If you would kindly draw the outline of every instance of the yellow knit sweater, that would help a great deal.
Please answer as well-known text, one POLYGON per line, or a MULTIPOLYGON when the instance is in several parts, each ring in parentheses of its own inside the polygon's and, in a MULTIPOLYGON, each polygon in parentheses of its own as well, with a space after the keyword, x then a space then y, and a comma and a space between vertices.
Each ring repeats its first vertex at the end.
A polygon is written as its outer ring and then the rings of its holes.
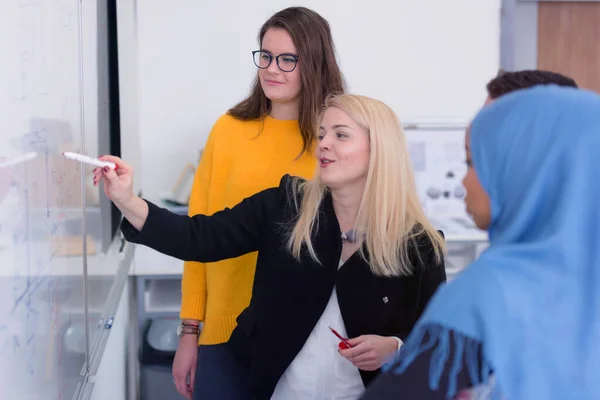
MULTIPOLYGON (((208 137, 195 177, 190 200, 189 215, 201 214, 210 215, 227 207, 233 207, 242 200, 264 189, 278 185, 281 177, 286 174, 311 178, 317 165, 313 154, 305 154, 297 158, 302 148, 302 141, 297 120, 284 121, 267 117, 262 121, 240 121, 228 115, 223 115, 216 122, 208 137)), ((236 324, 237 315, 249 304, 254 276, 257 253, 252 253, 243 256, 214 263, 185 262, 182 284, 182 306, 180 315, 181 319, 193 319, 203 321, 203 325, 198 344, 217 344, 227 342, 236 324)))

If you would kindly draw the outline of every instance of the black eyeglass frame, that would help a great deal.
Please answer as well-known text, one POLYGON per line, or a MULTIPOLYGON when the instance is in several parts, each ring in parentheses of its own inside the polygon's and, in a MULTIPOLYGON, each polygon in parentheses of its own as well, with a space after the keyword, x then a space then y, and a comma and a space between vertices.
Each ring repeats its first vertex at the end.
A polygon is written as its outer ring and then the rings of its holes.
POLYGON ((283 53, 276 56, 265 50, 256 50, 252 52, 252 56, 254 64, 257 68, 264 69, 268 68, 271 64, 274 58, 279 69, 284 72, 291 72, 295 70, 298 64, 299 56, 291 53, 283 53), (285 70, 280 66, 279 62, 279 58, 283 56, 294 58, 295 62, 294 67, 290 70, 285 70), (256 53, 263 53, 268 54, 270 58, 268 64, 264 67, 259 66, 256 62, 255 57, 256 53))

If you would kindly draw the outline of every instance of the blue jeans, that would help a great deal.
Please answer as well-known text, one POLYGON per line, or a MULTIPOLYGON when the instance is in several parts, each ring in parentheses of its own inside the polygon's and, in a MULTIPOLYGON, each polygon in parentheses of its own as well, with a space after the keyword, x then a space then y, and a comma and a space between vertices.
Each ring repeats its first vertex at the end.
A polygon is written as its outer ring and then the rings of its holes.
POLYGON ((253 399, 248 382, 248 373, 244 368, 233 356, 225 343, 216 345, 200 345, 198 349, 198 355, 193 398, 195 400, 251 400, 253 399))

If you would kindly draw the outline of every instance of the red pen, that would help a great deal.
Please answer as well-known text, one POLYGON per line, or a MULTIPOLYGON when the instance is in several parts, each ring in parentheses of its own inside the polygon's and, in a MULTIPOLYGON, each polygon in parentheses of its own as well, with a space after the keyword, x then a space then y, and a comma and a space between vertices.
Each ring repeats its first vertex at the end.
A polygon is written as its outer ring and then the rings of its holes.
POLYGON ((342 337, 336 330, 331 327, 329 327, 333 334, 341 340, 341 342, 339 345, 340 349, 343 349, 352 348, 352 347, 346 338, 342 337))

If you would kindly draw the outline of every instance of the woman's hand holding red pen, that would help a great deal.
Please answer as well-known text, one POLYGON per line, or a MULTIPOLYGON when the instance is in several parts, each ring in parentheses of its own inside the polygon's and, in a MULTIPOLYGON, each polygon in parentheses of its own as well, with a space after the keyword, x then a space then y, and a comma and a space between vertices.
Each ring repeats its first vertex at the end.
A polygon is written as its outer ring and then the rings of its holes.
POLYGON ((372 371, 377 369, 387 362, 395 355, 398 348, 398 341, 393 337, 387 337, 375 335, 363 335, 356 338, 347 339, 352 348, 346 349, 339 349, 340 355, 352 362, 354 366, 362 370, 368 371, 372 371))

